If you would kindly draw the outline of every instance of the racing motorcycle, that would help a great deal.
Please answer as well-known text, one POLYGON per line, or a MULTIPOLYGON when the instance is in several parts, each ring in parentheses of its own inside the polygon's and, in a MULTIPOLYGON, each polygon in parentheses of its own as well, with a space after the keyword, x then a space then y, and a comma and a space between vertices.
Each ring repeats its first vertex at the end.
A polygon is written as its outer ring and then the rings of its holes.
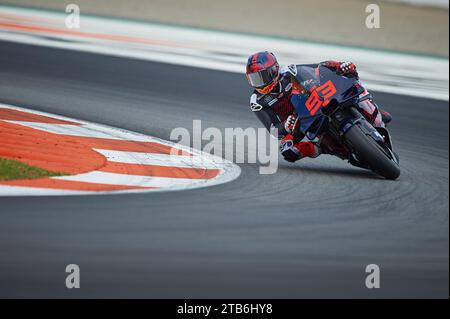
POLYGON ((294 126, 294 140, 303 138, 305 136, 310 140, 318 141, 318 145, 327 153, 347 160, 353 165, 370 170, 383 177, 390 180, 395 180, 400 176, 399 157, 394 151, 391 137, 381 118, 378 108, 367 102, 371 97, 357 79, 340 75, 325 67, 297 66, 296 78, 300 88, 303 92, 294 96, 292 101, 296 111, 297 121, 294 126))

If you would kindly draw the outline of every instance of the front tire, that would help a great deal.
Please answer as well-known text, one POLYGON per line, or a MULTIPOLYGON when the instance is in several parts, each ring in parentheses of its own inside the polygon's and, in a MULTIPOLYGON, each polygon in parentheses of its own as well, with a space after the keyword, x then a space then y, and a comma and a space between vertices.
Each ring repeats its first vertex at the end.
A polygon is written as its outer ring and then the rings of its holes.
POLYGON ((345 138, 351 146, 359 159, 368 165, 373 171, 389 180, 396 180, 400 175, 400 169, 397 163, 390 159, 386 153, 382 149, 380 145, 369 136, 365 134, 360 125, 355 125, 345 134, 345 138))

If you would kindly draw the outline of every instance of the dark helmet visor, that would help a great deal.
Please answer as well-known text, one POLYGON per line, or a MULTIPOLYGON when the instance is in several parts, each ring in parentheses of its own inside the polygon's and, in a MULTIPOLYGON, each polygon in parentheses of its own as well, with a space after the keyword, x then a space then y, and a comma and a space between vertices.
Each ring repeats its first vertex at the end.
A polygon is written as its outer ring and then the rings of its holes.
POLYGON ((251 73, 247 74, 247 78, 250 85, 255 88, 262 88, 270 84, 276 79, 278 75, 279 69, 277 65, 275 65, 271 67, 254 73, 251 73))

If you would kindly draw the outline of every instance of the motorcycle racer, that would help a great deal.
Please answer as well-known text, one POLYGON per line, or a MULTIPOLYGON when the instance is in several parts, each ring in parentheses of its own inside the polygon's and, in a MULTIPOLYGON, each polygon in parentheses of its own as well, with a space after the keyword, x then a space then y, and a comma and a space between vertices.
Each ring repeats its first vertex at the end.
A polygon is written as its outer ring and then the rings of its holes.
MULTIPOLYGON (((247 81, 255 89, 250 99, 250 107, 269 132, 275 130, 280 141, 280 152, 286 161, 294 162, 305 157, 315 158, 322 154, 331 154, 339 156, 339 150, 320 148, 317 142, 303 141, 304 135, 294 140, 293 133, 295 124, 297 120, 294 107, 291 101, 291 97, 296 94, 303 94, 295 78, 297 71, 297 65, 281 67, 273 53, 265 51, 253 54, 248 59, 246 70, 247 81)), ((392 120, 391 115, 377 106, 369 93, 365 91, 361 97, 360 107, 368 117, 374 115, 373 122, 375 126, 383 126, 392 120)), ((321 66, 326 67, 340 75, 359 79, 359 75, 355 64, 351 62, 327 61, 317 64, 306 65, 315 68, 321 66)), ((326 141, 322 141, 321 145, 326 145, 326 141)))

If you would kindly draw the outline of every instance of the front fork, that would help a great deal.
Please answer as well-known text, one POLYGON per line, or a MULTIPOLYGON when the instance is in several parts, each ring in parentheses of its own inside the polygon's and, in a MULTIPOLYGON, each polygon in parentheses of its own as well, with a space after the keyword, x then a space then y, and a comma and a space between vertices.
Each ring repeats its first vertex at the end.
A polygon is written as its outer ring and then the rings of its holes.
POLYGON ((351 149, 344 141, 343 137, 353 126, 358 125, 369 135, 377 142, 381 145, 387 144, 391 149, 391 143, 389 134, 381 118, 381 114, 378 109, 377 105, 373 101, 370 95, 366 95, 354 102, 353 106, 341 108, 330 114, 330 120, 328 132, 322 137, 319 142, 320 146, 328 150, 329 154, 337 156, 343 159, 354 159, 351 149))
POLYGON ((368 122, 376 128, 385 128, 385 124, 382 119, 382 115, 380 109, 373 99, 372 95, 366 91, 360 95, 358 100, 356 104, 360 112, 368 122))

